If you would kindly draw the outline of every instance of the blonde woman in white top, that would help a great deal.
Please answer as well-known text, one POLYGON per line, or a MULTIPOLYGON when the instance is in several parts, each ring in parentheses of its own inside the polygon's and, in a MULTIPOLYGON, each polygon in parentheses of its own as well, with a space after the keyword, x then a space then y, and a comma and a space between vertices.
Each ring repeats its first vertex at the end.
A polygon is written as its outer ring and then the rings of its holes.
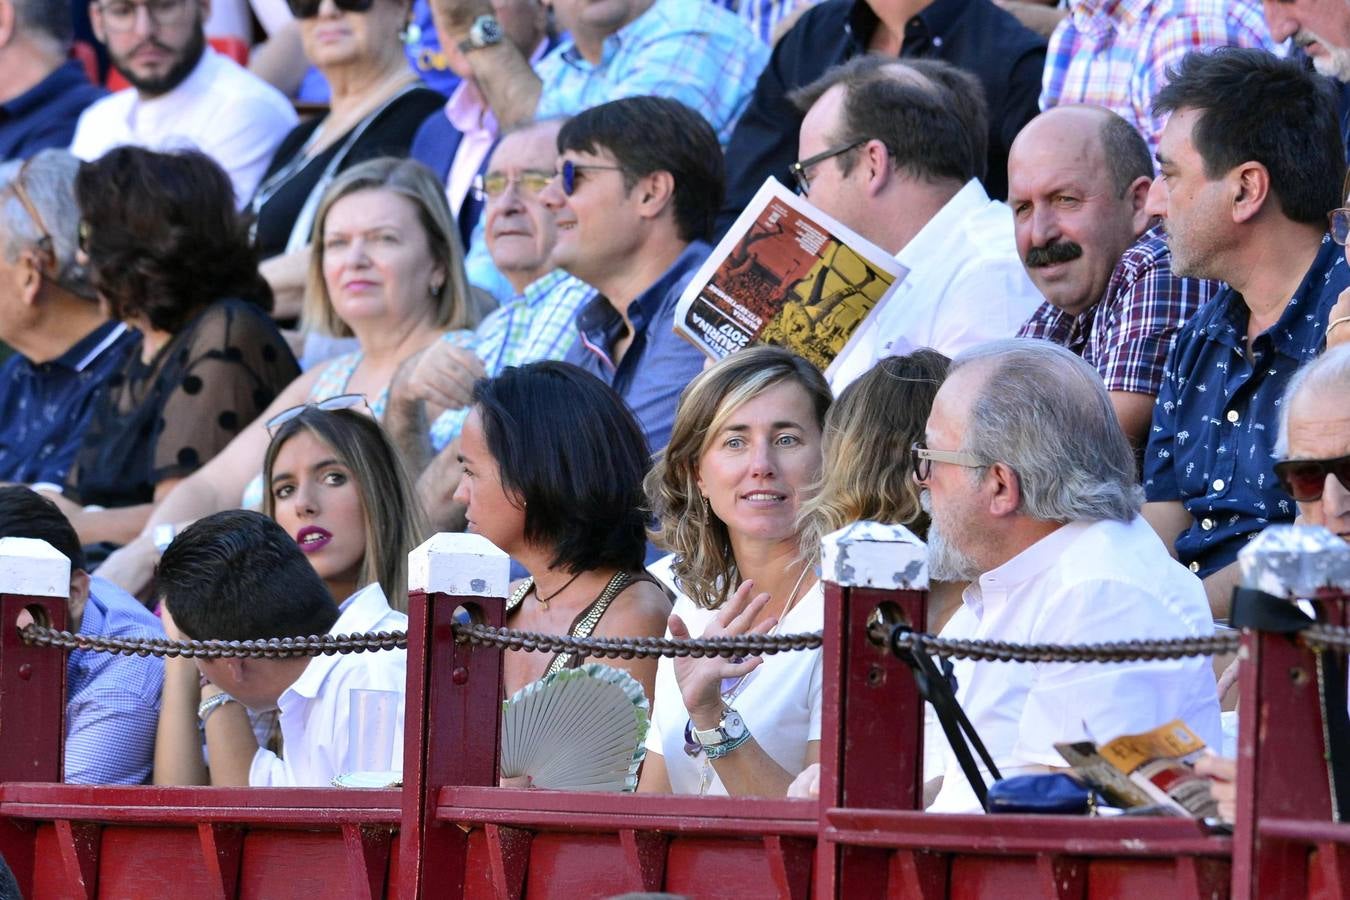
MULTIPOLYGON (((669 564, 678 598, 669 623, 673 638, 817 630, 824 619, 821 592, 812 562, 800 555, 799 508, 820 476, 822 422, 832 397, 822 375, 806 361, 776 347, 756 347, 732 355, 701 374, 682 393, 671 441, 647 479, 647 494, 659 523, 653 539, 674 553, 669 564)), ((782 797, 797 773, 819 757, 821 658, 818 650, 747 659, 662 659, 657 673, 656 699, 639 791, 782 797)))

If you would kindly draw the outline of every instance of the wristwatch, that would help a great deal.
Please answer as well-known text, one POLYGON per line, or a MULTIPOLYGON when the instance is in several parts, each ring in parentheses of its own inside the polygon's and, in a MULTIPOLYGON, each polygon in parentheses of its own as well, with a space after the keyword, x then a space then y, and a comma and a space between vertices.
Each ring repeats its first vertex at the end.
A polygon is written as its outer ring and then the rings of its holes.
POLYGON ((458 46, 461 52, 467 53, 499 44, 504 40, 504 33, 500 24, 496 17, 488 14, 477 17, 470 27, 467 39, 460 42, 458 46))
POLYGON ((708 730, 692 729, 692 735, 695 741, 706 749, 738 741, 748 734, 748 730, 741 716, 733 709, 727 708, 723 713, 716 727, 708 730))

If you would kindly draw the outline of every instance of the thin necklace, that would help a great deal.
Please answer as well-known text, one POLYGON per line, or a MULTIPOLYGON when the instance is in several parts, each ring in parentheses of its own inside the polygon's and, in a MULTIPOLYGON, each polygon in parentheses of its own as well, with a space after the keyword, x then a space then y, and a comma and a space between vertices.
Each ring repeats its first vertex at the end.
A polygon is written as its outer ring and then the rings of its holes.
POLYGON ((537 581, 532 581, 532 588, 535 594, 537 601, 545 611, 549 610, 548 604, 574 583, 584 572, 577 572, 573 577, 566 582, 563 586, 545 598, 541 593, 537 581))

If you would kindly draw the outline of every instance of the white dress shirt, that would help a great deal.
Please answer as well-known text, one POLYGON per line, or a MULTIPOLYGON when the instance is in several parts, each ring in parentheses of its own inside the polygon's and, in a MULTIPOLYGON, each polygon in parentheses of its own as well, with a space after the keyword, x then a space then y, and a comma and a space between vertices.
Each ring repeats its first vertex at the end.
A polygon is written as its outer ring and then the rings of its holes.
MULTIPOLYGON (((1026 643, 1082 644, 1137 639, 1196 637, 1213 633, 1211 614, 1201 581, 1173 559, 1142 516, 1130 522, 1077 522, 1065 525, 973 583, 941 636, 1026 643)), ((1101 743, 1124 734, 1144 732, 1179 717, 1216 751, 1222 746, 1215 678, 1208 658, 1121 663, 1017 663, 956 661, 957 698, 1005 778, 1038 766, 1067 767, 1053 745, 1057 742, 1091 740, 1101 743)), ((950 752, 942 786, 930 812, 979 812, 979 804, 954 756, 950 752)))
POLYGON ((950 356, 986 341, 1015 336, 1019 328, 1044 300, 1027 275, 1016 248, 1012 213, 1004 203, 990 199, 979 181, 971 179, 895 256, 908 272, 883 309, 860 327, 852 344, 837 359, 830 379, 835 395, 880 360, 928 346, 950 356))
MULTIPOLYGON (((807 743, 820 740, 823 679, 823 657, 820 649, 771 654, 738 685, 724 685, 737 693, 729 704, 739 713, 760 747, 788 773, 795 776, 805 768, 807 743)), ((685 751, 685 728, 689 719, 674 672, 673 659, 663 657, 659 662, 651 720, 646 742, 648 752, 662 754, 673 793, 699 794, 705 766, 709 777, 706 795, 727 796, 727 791, 703 753, 691 758, 685 751)), ((820 631, 823 627, 823 589, 819 582, 804 592, 774 633, 791 634, 820 631)), ((677 590, 669 568, 670 556, 654 563, 648 570, 677 594, 672 612, 681 617, 692 637, 700 637, 718 612, 702 608, 677 590)))
MULTIPOLYGON (((314 657, 299 677, 278 699, 279 719, 283 743, 283 757, 261 747, 250 763, 249 786, 329 786, 333 777, 342 773, 347 754, 350 693, 354 688, 397 692, 400 698, 392 764, 394 771, 402 771, 404 699, 406 680, 406 650, 398 649, 314 657)), ((379 583, 370 584, 343 603, 341 615, 329 633, 336 635, 407 629, 407 615, 390 609, 379 583)))
POLYGON ((248 202, 281 141, 298 122, 294 109, 284 95, 228 58, 207 48, 197 66, 183 82, 165 95, 143 99, 133 86, 108 96, 88 107, 80 118, 70 149, 78 159, 93 160, 120 145, 136 145, 159 151, 195 148, 210 156, 225 169, 234 186, 236 206, 240 208, 248 202))

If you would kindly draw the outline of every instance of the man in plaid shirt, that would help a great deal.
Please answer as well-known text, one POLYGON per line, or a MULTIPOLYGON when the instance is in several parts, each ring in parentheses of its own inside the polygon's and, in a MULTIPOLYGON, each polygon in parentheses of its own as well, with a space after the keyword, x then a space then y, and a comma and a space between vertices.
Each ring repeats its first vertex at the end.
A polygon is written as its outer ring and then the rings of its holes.
POLYGON ((1061 22, 1050 38, 1040 103, 1042 110, 1069 103, 1101 105, 1122 116, 1143 134, 1152 154, 1156 152, 1165 118, 1151 113, 1153 99, 1168 79, 1168 70, 1176 66, 1187 52, 1225 46, 1270 48, 1270 37, 1258 0, 1070 0, 1070 15, 1061 22))
POLYGON ((1043 113, 1022 129, 1009 155, 1009 206, 1013 209, 1017 247, 1029 276, 1046 299, 1019 331, 1019 337, 1044 338, 1067 347, 1100 372, 1122 426, 1135 449, 1142 449, 1148 432, 1166 357, 1178 328, 1220 287, 1217 283, 1176 277, 1171 270, 1169 250, 1159 227, 1150 227, 1144 207, 1152 182, 1152 162, 1143 138, 1126 120, 1100 107, 1068 106, 1043 113))

